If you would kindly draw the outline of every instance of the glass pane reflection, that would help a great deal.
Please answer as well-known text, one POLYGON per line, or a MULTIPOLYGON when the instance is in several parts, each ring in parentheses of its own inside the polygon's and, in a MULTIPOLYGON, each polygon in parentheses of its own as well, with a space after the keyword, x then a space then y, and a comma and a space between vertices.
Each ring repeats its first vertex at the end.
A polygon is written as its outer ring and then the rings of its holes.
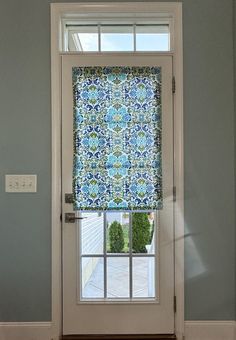
POLYGON ((122 26, 117 25, 113 26, 101 26, 101 51, 133 51, 134 47, 133 38, 133 26, 122 26))
POLYGON ((82 263, 81 274, 82 278, 81 283, 81 290, 82 298, 104 298, 104 260, 103 258, 93 257, 85 257, 87 258, 82 258, 82 263))
POLYGON ((129 258, 113 257, 111 258, 107 258, 107 297, 110 298, 128 298, 129 296, 129 258))
POLYGON ((140 297, 141 298, 151 298, 155 297, 155 258, 153 257, 136 257, 138 258, 133 258, 133 297, 136 298, 140 297))
POLYGON ((106 215, 106 219, 107 225, 106 234, 107 240, 106 245, 107 249, 107 253, 128 253, 129 251, 129 213, 123 212, 107 212, 106 215))
POLYGON ((146 25, 137 25, 136 28, 136 50, 139 51, 169 51, 169 26, 167 25, 152 25, 154 26, 146 25))

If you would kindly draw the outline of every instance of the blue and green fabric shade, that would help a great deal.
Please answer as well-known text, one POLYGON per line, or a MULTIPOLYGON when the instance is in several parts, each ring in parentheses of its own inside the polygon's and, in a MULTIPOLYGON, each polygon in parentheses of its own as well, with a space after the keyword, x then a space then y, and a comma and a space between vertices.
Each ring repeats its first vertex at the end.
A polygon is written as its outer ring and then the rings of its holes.
POLYGON ((72 71, 73 85, 74 130, 73 134, 74 144, 73 186, 74 198, 74 210, 87 211, 126 210, 133 211, 162 209, 162 191, 161 118, 162 109, 161 100, 161 67, 74 67, 72 71))

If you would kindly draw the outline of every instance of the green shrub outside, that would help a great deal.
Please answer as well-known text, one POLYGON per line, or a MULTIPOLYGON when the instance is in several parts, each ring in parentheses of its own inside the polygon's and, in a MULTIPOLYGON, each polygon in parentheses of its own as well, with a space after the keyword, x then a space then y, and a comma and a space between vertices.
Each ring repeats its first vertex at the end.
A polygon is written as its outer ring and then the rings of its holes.
POLYGON ((122 252, 125 243, 124 240, 124 236, 122 227, 120 223, 116 221, 113 221, 109 228, 109 235, 110 251, 113 253, 118 253, 122 252))
POLYGON ((146 253, 147 251, 145 246, 150 243, 150 224, 147 213, 133 213, 132 216, 132 247, 134 252, 139 253, 146 253))

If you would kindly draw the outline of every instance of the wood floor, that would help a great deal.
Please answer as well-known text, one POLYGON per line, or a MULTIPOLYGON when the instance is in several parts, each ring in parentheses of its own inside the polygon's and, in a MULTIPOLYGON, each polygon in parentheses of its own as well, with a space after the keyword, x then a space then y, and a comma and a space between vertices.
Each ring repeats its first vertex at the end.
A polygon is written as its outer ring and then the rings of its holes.
POLYGON ((61 340, 168 340, 173 339, 177 340, 175 335, 160 335, 162 334, 156 335, 130 335, 132 334, 126 335, 89 335, 85 334, 87 335, 65 335, 61 337, 61 340))

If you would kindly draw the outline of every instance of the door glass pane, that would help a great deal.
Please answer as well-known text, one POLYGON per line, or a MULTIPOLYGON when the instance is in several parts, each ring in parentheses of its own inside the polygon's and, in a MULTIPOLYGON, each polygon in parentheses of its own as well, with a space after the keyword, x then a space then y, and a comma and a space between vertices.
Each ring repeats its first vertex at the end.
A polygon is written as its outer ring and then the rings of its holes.
POLYGON ((87 258, 82 258, 82 259, 81 278, 82 276, 81 285, 82 289, 81 294, 82 298, 104 298, 104 259, 99 257, 85 257, 87 258))
POLYGON ((107 238, 107 253, 128 253, 129 251, 129 213, 123 212, 108 212, 110 213, 106 213, 106 218, 107 226, 106 230, 107 238))
POLYGON ((104 223, 103 214, 101 213, 83 213, 82 212, 81 217, 83 217, 80 228, 81 240, 81 247, 82 255, 95 254, 103 254, 104 244, 104 223))
POLYGON ((108 257, 107 260, 107 297, 112 299, 117 298, 128 298, 130 294, 129 293, 129 258, 127 257, 108 257))
POLYGON ((132 214, 132 247, 133 253, 154 253, 155 249, 155 239, 154 235, 155 219, 155 213, 137 212, 133 213, 132 214))
POLYGON ((68 50, 71 51, 98 51, 98 29, 97 25, 93 25, 95 26, 76 26, 68 30, 68 50))
POLYGON ((136 28, 136 50, 139 51, 169 51, 169 26, 167 25, 137 25, 136 28))
POLYGON ((134 47, 133 38, 133 26, 129 26, 117 25, 112 26, 104 25, 105 26, 101 26, 101 51, 133 51, 134 47))
POLYGON ((136 298, 154 298, 155 296, 155 258, 153 257, 134 257, 133 260, 133 297, 136 298))

